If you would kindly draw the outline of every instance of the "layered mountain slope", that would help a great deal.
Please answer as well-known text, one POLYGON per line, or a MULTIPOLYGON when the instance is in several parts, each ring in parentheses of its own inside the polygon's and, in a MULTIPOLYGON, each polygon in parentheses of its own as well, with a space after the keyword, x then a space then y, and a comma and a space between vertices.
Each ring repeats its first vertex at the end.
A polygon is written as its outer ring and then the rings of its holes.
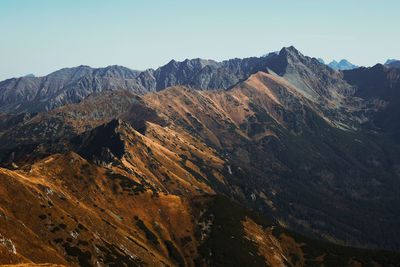
POLYGON ((354 70, 344 72, 344 79, 356 89, 356 95, 366 100, 369 106, 379 107, 369 115, 371 119, 367 122, 365 126, 367 129, 382 132, 391 135, 398 141, 400 140, 400 125, 398 119, 400 115, 400 69, 388 67, 380 64, 378 64, 373 67, 367 68, 361 68, 354 70))

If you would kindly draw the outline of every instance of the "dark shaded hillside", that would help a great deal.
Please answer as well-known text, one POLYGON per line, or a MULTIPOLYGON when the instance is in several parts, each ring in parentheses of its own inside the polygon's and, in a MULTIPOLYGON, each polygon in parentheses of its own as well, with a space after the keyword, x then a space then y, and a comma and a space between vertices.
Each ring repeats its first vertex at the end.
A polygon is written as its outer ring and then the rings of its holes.
POLYGON ((0 132, 10 129, 10 128, 23 122, 30 119, 30 118, 34 116, 34 114, 24 113, 26 114, 16 114, 12 115, 6 114, 0 114, 0 132))
POLYGON ((358 96, 365 99, 371 103, 378 103, 379 110, 371 114, 371 120, 366 123, 366 127, 391 135, 399 142, 400 140, 400 122, 398 118, 400 117, 400 68, 392 68, 379 64, 378 64, 370 68, 361 68, 354 70, 344 72, 344 79, 356 88, 356 96, 358 96))
MULTIPOLYGON (((215 196, 206 202, 206 212, 201 216, 214 218, 210 234, 210 238, 200 246, 200 252, 204 258, 201 260, 209 266, 278 266, 282 264, 286 266, 358 266, 372 266, 376 264, 384 266, 397 266, 400 261, 400 254, 393 252, 366 250, 334 245, 329 243, 314 240, 277 226, 266 219, 247 209, 221 196, 215 196), (279 256, 275 255, 272 251, 283 253, 279 256), (261 256, 270 256, 267 261, 261 256), (224 244, 229 239, 229 245, 224 244), (291 251, 286 258, 287 251, 291 251), (244 236, 248 238, 239 238, 244 236)), ((198 203, 195 198, 194 204, 198 203)))
POLYGON ((9 148, 20 144, 37 143, 56 140, 62 138, 69 138, 98 126, 111 120, 117 118, 121 118, 130 123, 136 129, 144 132, 146 128, 145 121, 149 121, 159 124, 165 123, 162 119, 158 117, 155 111, 145 105, 143 101, 139 96, 127 91, 106 91, 99 93, 94 93, 77 104, 70 104, 49 112, 42 113, 35 115, 26 114, 18 115, 7 115, 5 114, 0 117, 0 148, 9 148))
POLYGON ((359 68, 354 70, 344 71, 344 79, 351 85, 356 87, 356 91, 355 95, 361 97, 365 99, 371 99, 376 98, 381 99, 386 101, 394 99, 400 95, 399 82, 400 84, 400 70, 395 68, 390 68, 380 64, 375 65, 375 66, 367 68, 359 68))

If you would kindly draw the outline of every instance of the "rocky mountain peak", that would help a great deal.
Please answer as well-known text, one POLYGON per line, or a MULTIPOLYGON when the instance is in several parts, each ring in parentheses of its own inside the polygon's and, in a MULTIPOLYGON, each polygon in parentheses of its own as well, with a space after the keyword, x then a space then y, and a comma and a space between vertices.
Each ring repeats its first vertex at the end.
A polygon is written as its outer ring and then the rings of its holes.
POLYGON ((140 72, 139 71, 135 71, 123 66, 116 65, 112 65, 105 68, 94 69, 96 70, 94 72, 96 76, 98 76, 110 78, 129 79, 133 79, 137 77, 140 72))
POLYGON ((291 47, 285 47, 281 49, 278 56, 281 57, 286 60, 289 65, 297 64, 305 60, 305 56, 293 46, 289 46, 291 47))
POLYGON ((303 56, 294 46, 290 46, 288 47, 284 47, 280 50, 279 55, 283 56, 287 56, 296 57, 303 56))
POLYGON ((280 50, 279 54, 270 54, 266 59, 268 63, 268 68, 269 68, 279 75, 282 76, 286 73, 288 68, 296 68, 296 66, 298 66, 301 61, 304 61, 304 55, 303 55, 293 46, 289 46, 291 47, 284 47, 280 50))
POLYGON ((48 76, 56 79, 75 80, 85 75, 87 75, 92 72, 92 68, 88 66, 84 65, 80 65, 80 66, 68 68, 64 68, 49 74, 48 76))

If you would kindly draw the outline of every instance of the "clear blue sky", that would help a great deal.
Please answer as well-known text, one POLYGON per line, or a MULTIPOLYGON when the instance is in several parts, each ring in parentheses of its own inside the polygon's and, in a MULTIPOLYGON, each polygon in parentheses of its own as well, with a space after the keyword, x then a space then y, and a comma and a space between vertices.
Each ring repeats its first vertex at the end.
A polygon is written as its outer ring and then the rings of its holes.
POLYGON ((154 68, 164 64, 172 59, 179 60, 198 57, 219 60, 237 57, 259 56, 268 52, 278 50, 284 46, 293 45, 306 55, 322 58, 327 61, 345 58, 358 65, 372 65, 378 62, 383 62, 388 58, 400 58, 400 0, 338 0, 334 1, 318 0, 289 0, 273 1, 241 0, 165 1, 145 0, 138 1, 132 0, 79 0, 0 0, 0 80, 32 73, 36 75, 44 75, 63 67, 70 67, 83 64, 98 67, 117 64, 136 69, 154 68))

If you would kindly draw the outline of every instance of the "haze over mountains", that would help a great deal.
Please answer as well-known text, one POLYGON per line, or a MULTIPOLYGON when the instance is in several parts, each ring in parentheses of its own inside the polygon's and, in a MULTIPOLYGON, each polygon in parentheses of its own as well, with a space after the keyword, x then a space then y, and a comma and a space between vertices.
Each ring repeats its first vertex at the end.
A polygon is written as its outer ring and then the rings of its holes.
MULTIPOLYGON (((332 61, 328 64, 327 65, 333 69, 338 70, 349 70, 354 69, 360 67, 351 63, 348 60, 344 59, 343 59, 338 62, 335 60, 332 61)), ((325 64, 324 60, 320 58, 318 58, 318 61, 324 64, 325 64)))
POLYGON ((354 69, 360 67, 356 65, 355 65, 344 59, 343 59, 338 62, 334 60, 328 64, 328 66, 336 70, 349 70, 354 69))
POLYGON ((137 71, 119 66, 95 69, 85 66, 60 70, 43 77, 25 77, 6 80, 0 83, 0 188, 2 197, 0 204, 0 263, 54 263, 70 265, 186 266, 302 266, 306 265, 345 266, 370 265, 397 266, 400 259, 400 221, 400 170, 400 69, 380 64, 343 71, 335 70, 314 58, 306 57, 292 46, 259 58, 234 59, 221 62, 198 59, 171 62, 155 70, 137 71), (342 245, 364 248, 356 249, 342 245))

